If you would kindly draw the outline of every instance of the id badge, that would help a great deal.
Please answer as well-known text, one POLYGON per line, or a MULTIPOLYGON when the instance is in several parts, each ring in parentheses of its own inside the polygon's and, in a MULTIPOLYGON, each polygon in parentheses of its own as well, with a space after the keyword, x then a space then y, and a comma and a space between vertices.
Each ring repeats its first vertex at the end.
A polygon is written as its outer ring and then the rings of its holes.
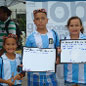
POLYGON ((49 38, 49 44, 53 44, 53 38, 49 38))

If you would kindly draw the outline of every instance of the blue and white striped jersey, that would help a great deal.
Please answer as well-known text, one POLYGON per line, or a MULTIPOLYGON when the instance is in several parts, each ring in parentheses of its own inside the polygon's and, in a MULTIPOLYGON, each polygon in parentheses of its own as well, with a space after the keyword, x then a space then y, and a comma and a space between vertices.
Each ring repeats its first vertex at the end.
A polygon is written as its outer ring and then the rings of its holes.
MULTIPOLYGON (((68 82, 81 83, 85 83, 86 85, 86 64, 64 64, 64 79, 68 82)), ((79 38, 80 39, 86 39, 86 36, 80 33, 79 38)), ((70 39, 70 36, 67 36, 66 39, 70 39)))
MULTIPOLYGON (((26 45, 28 47, 32 47, 45 48, 55 48, 59 46, 59 41, 58 36, 54 31, 50 30, 47 30, 49 31, 45 34, 40 34, 40 33, 36 31, 32 32, 30 36, 27 38, 26 45), (50 39, 52 41, 50 44, 50 39)), ((41 72, 41 74, 42 74, 42 73, 41 72)))
MULTIPOLYGON (((16 58, 14 60, 8 59, 8 58, 5 53, 2 55, 2 58, 0 58, 0 74, 1 78, 5 80, 7 80, 11 78, 12 78, 12 74, 14 76, 18 74, 17 70, 17 66, 20 65, 21 61, 20 60, 21 57, 20 54, 16 54, 16 58), (3 65, 2 63, 3 60, 3 65), (1 70, 2 67, 2 72, 1 70), (2 75, 3 76, 1 76, 1 75, 2 75)), ((17 84, 21 84, 21 81, 17 80, 15 82, 15 86, 17 84)), ((5 86, 6 85, 7 86, 9 86, 4 83, 1 83, 5 86)))
MULTIPOLYGON (((27 47, 31 47, 46 48, 55 48, 59 46, 59 40, 57 34, 53 31, 51 30, 47 30, 49 31, 45 34, 40 34, 40 33, 36 31, 32 32, 32 34, 27 38, 26 45, 27 47)), ((28 72, 28 86, 33 86, 33 85, 38 83, 38 85, 43 86, 42 84, 45 83, 49 84, 53 86, 58 86, 56 85, 57 83, 56 74, 53 72, 28 72)))
POLYGON ((47 30, 49 31, 45 34, 40 34, 40 33, 36 31, 32 32, 32 34, 28 37, 26 42, 26 46, 31 47, 45 48, 55 48, 59 46, 59 40, 57 34, 53 31, 51 30, 47 30), (49 42, 52 41, 51 43, 49 42))

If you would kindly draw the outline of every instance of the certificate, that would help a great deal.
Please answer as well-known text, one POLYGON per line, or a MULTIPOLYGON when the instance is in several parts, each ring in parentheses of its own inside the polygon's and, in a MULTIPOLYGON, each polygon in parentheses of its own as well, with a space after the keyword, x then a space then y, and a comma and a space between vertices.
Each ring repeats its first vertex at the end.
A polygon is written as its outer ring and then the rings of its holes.
POLYGON ((82 40, 84 39, 80 40, 61 40, 61 55, 60 62, 63 63, 86 63, 86 40, 82 40))
POLYGON ((55 72, 55 68, 56 56, 56 50, 54 49, 45 49, 33 48, 23 47, 23 71, 43 71, 41 72, 46 71, 50 71, 55 72))

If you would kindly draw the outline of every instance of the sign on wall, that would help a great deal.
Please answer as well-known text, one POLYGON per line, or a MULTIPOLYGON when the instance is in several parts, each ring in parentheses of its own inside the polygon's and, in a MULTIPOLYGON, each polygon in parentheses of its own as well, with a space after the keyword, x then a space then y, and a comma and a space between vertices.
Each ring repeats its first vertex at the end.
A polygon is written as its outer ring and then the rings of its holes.
POLYGON ((77 16, 81 18, 82 19, 84 28, 85 28, 84 33, 86 33, 86 1, 52 1, 40 2, 28 1, 26 2, 27 18, 27 27, 26 31, 27 29, 26 33, 27 31, 27 37, 35 28, 36 30, 36 27, 33 22, 33 10, 35 9, 44 8, 46 9, 48 13, 48 17, 49 21, 48 20, 47 28, 52 29, 53 29, 58 33, 59 37, 59 38, 63 38, 64 37, 68 34, 68 30, 67 30, 66 26, 68 19, 72 16, 77 16))

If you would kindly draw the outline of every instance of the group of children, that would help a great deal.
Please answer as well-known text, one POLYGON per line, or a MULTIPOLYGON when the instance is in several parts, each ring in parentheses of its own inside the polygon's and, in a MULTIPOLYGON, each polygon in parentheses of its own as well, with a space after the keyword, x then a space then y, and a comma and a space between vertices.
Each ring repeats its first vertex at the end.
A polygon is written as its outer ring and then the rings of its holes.
MULTIPOLYGON (((4 36, 3 39, 3 46, 6 51, 0 58, 0 86, 21 86, 21 82, 22 76, 23 78, 21 71, 19 72, 18 73, 17 68, 20 64, 21 66, 21 57, 20 55, 15 53, 16 49, 18 45, 17 44, 17 36, 13 34, 9 34, 8 36, 4 36), (20 80, 18 80, 19 78, 20 80)), ((58 35, 52 30, 50 30, 46 28, 46 24, 48 23, 47 13, 45 9, 38 9, 33 11, 34 19, 33 21, 36 26, 37 27, 35 31, 31 33, 31 35, 27 38, 25 46, 30 47, 47 48, 55 48, 59 51, 59 40, 58 35)), ((86 64, 64 64, 64 75, 65 85, 68 86, 86 86, 86 64)), ((54 72, 28 72, 28 86, 58 86, 56 75, 54 72)), ((67 23, 67 27, 69 31, 70 34, 66 37, 64 38, 69 39, 86 39, 86 36, 83 35, 83 27, 81 19, 79 17, 75 16, 70 18, 67 23)), ((56 62, 58 65, 59 61, 59 52, 58 55, 56 62)))

